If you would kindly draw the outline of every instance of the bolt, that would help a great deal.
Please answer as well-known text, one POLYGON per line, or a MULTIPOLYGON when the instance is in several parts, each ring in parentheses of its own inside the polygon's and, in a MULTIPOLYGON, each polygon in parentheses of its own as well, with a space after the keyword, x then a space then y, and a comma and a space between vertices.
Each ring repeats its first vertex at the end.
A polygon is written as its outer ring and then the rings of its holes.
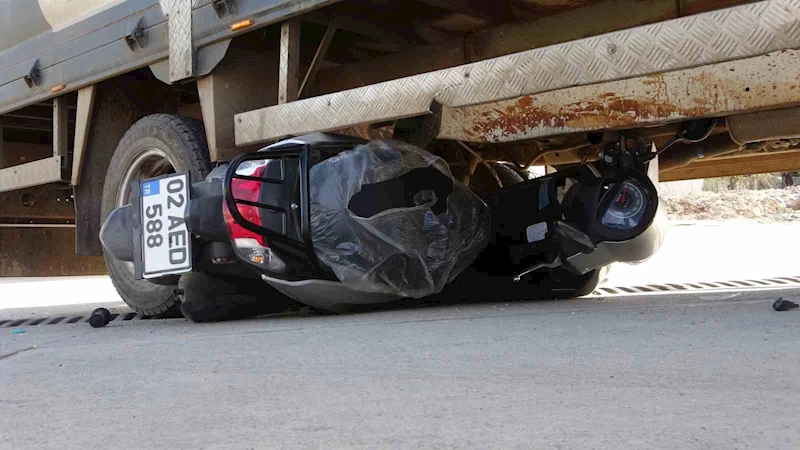
POLYGON ((607 50, 610 55, 614 55, 617 51, 617 46, 614 44, 609 44, 607 48, 607 50))
POLYGON ((291 209, 296 210, 298 209, 298 205, 295 203, 293 203, 289 206, 291 206, 291 209))

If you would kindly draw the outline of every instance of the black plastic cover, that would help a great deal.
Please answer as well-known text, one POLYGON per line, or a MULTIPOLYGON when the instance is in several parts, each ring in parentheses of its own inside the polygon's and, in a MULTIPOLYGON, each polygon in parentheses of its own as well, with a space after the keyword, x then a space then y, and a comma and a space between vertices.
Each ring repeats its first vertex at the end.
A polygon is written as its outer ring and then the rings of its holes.
POLYGON ((133 211, 134 206, 129 204, 117 209, 113 210, 106 219, 100 231, 100 240, 105 251, 113 258, 122 261, 134 261, 133 233, 132 233, 134 217, 133 211))
POLYGON ((341 282, 353 290, 418 298, 439 292, 474 260, 489 242, 491 230, 491 213, 482 200, 453 178, 445 161, 417 147, 397 141, 371 141, 319 163, 310 169, 312 242, 318 259, 331 268, 341 282), (368 217, 358 215, 351 210, 351 201, 366 187, 409 176, 398 191, 398 185, 386 184, 384 190, 372 190, 375 204, 387 202, 387 196, 398 198, 389 208, 367 208, 370 199, 361 199, 352 204, 368 217), (445 197, 443 203, 436 192, 445 197))

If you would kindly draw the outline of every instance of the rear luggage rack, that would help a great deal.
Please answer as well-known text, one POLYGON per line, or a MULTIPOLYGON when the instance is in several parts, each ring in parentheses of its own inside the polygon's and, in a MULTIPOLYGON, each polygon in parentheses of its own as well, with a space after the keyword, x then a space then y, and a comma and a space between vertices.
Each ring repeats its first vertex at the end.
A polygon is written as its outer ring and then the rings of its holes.
POLYGON ((299 139, 282 142, 253 153, 241 154, 230 163, 223 182, 223 191, 225 202, 234 221, 247 230, 265 237, 268 241, 269 247, 283 259, 287 259, 295 276, 337 280, 332 272, 319 261, 313 247, 311 224, 309 171, 313 164, 323 159, 317 156, 323 154, 334 154, 353 148, 353 143, 340 141, 304 142, 299 139), (286 199, 292 199, 282 204, 265 203, 263 196, 257 201, 235 198, 232 184, 235 179, 253 181, 280 187, 278 193, 286 199), (281 160, 280 175, 269 174, 261 175, 245 175, 236 173, 243 163, 255 160, 281 160), (262 218, 263 210, 280 216, 281 229, 272 229, 264 226, 265 219, 258 224, 244 217, 239 210, 239 205, 248 205, 259 209, 259 218, 262 218))

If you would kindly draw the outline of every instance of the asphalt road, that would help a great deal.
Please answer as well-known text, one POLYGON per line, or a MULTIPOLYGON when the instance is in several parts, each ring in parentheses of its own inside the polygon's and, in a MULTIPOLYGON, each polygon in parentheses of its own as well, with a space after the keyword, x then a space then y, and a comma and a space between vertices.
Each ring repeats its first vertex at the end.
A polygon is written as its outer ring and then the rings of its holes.
POLYGON ((28 327, 22 335, 0 327, 0 448, 190 448, 608 448, 787 449, 800 447, 800 310, 778 313, 769 308, 778 294, 798 300, 800 292, 769 291, 648 297, 459 304, 336 316, 296 316, 268 317, 232 323, 197 325, 181 319, 117 322, 96 331, 84 323, 28 327))

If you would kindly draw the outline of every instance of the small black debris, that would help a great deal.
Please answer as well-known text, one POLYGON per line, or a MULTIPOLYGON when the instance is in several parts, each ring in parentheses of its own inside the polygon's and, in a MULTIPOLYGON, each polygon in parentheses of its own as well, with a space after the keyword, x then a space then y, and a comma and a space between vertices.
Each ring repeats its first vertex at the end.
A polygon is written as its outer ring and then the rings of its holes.
POLYGON ((92 313, 89 319, 90 325, 94 328, 98 328, 106 326, 110 321, 111 315, 108 309, 102 308, 96 308, 92 313))
POLYGON ((773 303, 773 309, 777 311, 787 311, 796 308, 800 306, 796 303, 786 300, 780 297, 773 303))

